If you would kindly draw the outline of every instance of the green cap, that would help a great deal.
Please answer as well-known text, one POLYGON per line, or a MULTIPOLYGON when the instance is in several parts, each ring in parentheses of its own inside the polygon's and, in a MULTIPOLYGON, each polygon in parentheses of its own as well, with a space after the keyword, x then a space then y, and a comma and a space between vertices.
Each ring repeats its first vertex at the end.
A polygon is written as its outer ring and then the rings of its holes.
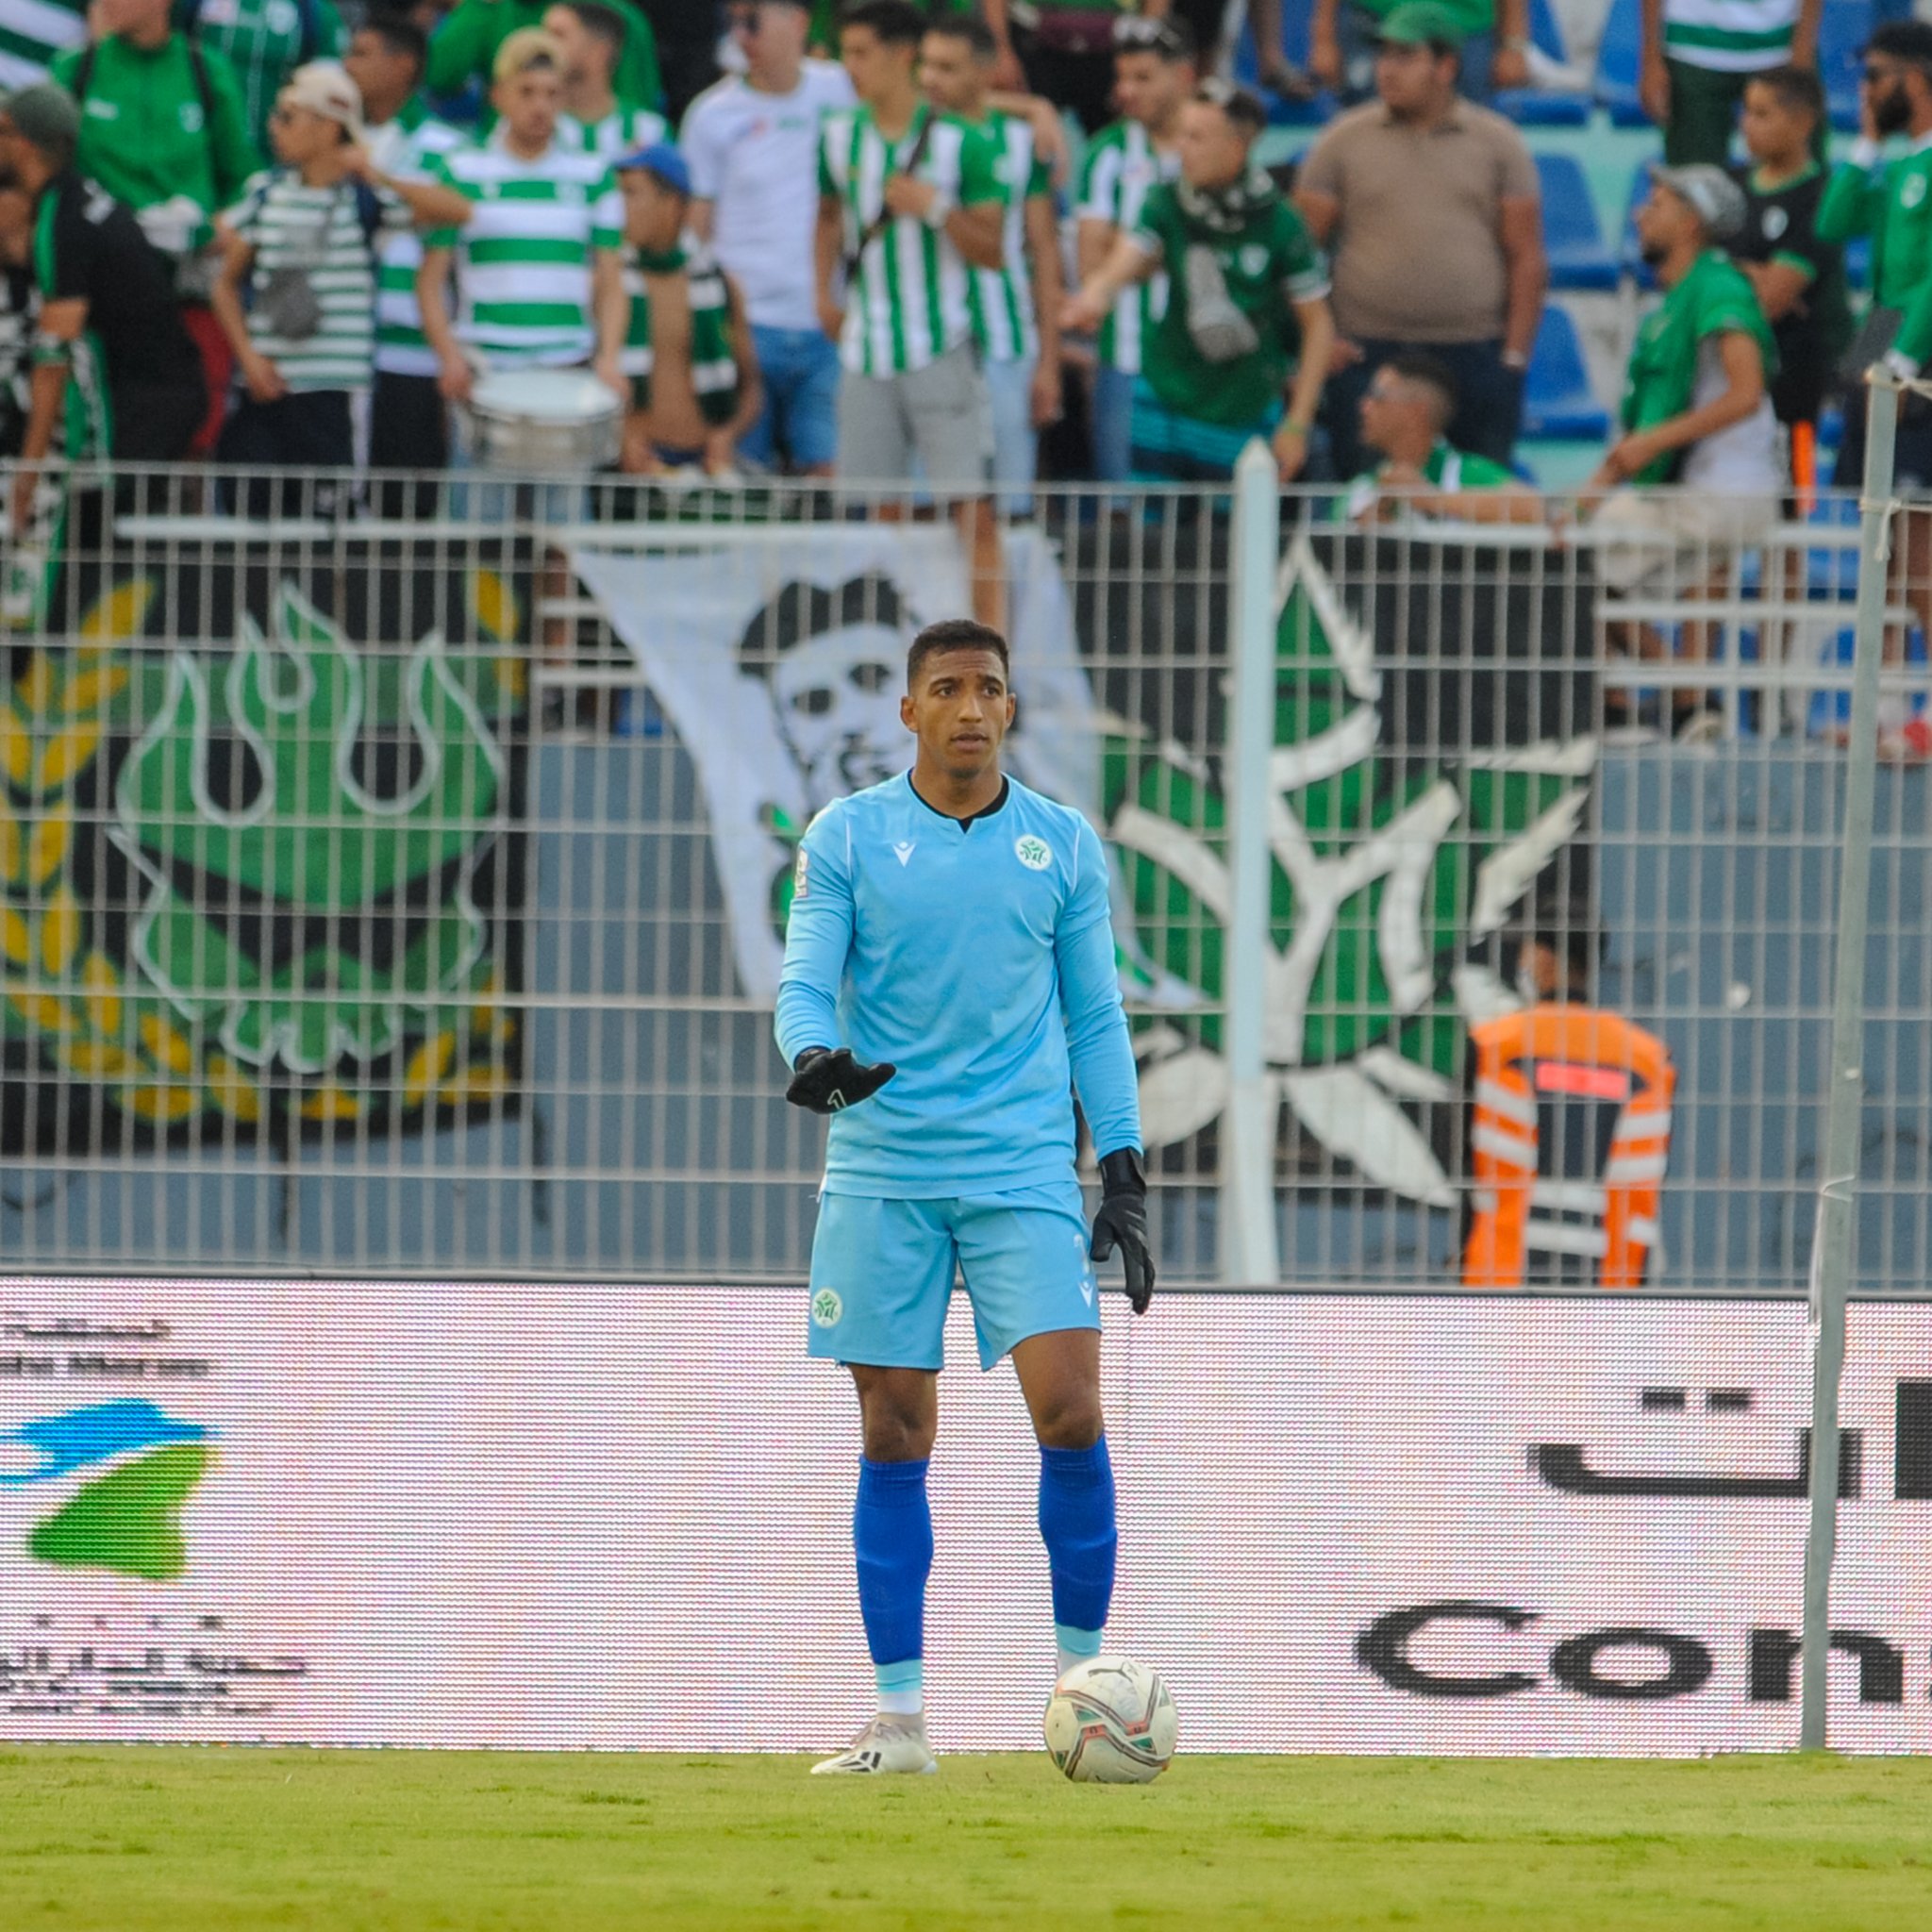
POLYGON ((64 89, 49 81, 31 85, 8 96, 0 109, 15 129, 36 148, 71 154, 78 140, 81 124, 80 110, 74 97, 64 89))
POLYGON ((1407 0, 1393 8, 1381 23, 1376 37, 1379 42, 1400 45, 1429 45, 1460 51, 1466 40, 1466 28, 1456 13, 1439 0, 1407 0))

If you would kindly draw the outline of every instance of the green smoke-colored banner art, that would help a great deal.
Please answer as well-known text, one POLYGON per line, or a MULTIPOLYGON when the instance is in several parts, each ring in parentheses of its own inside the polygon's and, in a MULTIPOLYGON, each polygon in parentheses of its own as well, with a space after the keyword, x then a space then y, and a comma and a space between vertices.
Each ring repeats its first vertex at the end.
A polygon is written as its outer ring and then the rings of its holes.
POLYGON ((220 539, 112 553, 69 580, 70 636, 16 646, 0 707, 0 1148, 8 1153, 107 1150, 177 1141, 403 1131, 515 1105, 523 1041, 509 1001, 519 989, 527 566, 506 542, 367 543, 275 548, 220 539))
MULTIPOLYGON (((1443 1208, 1453 1204, 1466 1025, 1517 1001, 1498 968, 1528 937, 1574 933, 1591 922, 1582 829, 1597 755, 1588 625, 1559 570, 1409 541, 1336 535, 1294 541, 1281 571, 1270 839, 1274 860, 1264 1049, 1284 1100, 1297 1166, 1443 1208)), ((1225 785, 1218 761, 1146 745, 1147 735, 1114 741, 1103 775, 1107 824, 1124 872, 1133 925, 1121 942, 1124 980, 1155 1013, 1139 1024, 1143 1123, 1151 1143, 1172 1145, 1213 1125, 1227 1098, 1219 1014, 1229 898, 1225 785)), ((1221 694, 1203 691, 1199 701, 1218 722, 1221 694)))

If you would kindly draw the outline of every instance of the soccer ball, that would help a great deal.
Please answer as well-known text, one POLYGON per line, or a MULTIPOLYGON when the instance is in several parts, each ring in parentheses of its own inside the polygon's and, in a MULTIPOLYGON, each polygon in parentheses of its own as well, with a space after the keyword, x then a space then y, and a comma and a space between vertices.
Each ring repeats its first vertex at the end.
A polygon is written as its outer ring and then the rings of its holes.
POLYGON ((1174 1702, 1159 1676, 1150 1667, 1129 1658, 1102 1657, 1079 1663, 1059 1678, 1043 1715, 1045 1745, 1058 1767, 1073 1781, 1129 1784, 1148 1783, 1168 1768, 1176 1744, 1176 1716, 1174 1702))

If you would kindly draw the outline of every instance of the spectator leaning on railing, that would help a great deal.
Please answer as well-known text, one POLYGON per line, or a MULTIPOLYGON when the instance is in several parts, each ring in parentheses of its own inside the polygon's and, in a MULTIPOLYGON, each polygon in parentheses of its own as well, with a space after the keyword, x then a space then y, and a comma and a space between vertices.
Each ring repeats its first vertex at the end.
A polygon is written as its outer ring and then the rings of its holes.
POLYGON ((546 8, 541 25, 560 49, 565 117, 559 125, 559 138, 579 140, 585 149, 611 162, 666 139, 669 125, 656 108, 620 101, 612 84, 623 52, 625 25, 624 16, 601 0, 566 0, 546 8))
POLYGON ((173 299, 166 262, 147 240, 132 212, 74 166, 82 120, 75 102, 59 87, 45 82, 17 92, 0 112, 0 172, 31 196, 35 210, 33 274, 41 303, 34 334, 31 398, 21 460, 11 479, 10 525, 17 540, 32 522, 39 460, 51 453, 61 435, 67 458, 163 463, 183 458, 208 405, 202 365, 173 299))
POLYGON ((239 79, 221 53, 195 45, 170 25, 169 0, 95 0, 89 18, 96 37, 90 45, 59 57, 53 77, 76 99, 83 113, 76 166, 134 211, 150 242, 175 263, 175 291, 206 369, 209 412, 197 432, 193 449, 204 453, 219 430, 232 369, 230 345, 207 303, 218 264, 211 248, 213 217, 237 200, 262 162, 249 133, 239 79))
POLYGON ((1468 523, 1537 523, 1543 515, 1541 497, 1507 468, 1479 455, 1454 448, 1445 432, 1457 402, 1454 379, 1444 363, 1418 350, 1393 358, 1376 369, 1360 403, 1362 444, 1381 458, 1372 469, 1356 477, 1335 508, 1353 522, 1371 523, 1444 519, 1468 523))
POLYGON ((692 192, 689 167, 676 146, 661 142, 619 160, 617 170, 625 203, 626 283, 631 308, 623 366, 632 387, 622 467, 634 475, 694 469, 718 477, 733 474, 738 440, 761 412, 758 371, 741 295, 701 242, 686 230, 692 192))
POLYGON ((1524 382, 1548 284, 1536 166, 1518 130, 1499 114, 1457 97, 1462 27, 1440 0, 1409 0, 1383 21, 1374 73, 1379 100, 1341 115, 1317 141, 1298 175, 1294 198, 1317 241, 1329 250, 1341 355, 1324 406, 1337 475, 1352 475, 1360 466, 1358 405, 1372 369, 1406 349, 1424 348, 1450 368, 1461 400, 1448 437, 1457 445, 1507 464, 1519 431, 1524 382))
MULTIPOLYGON (((1133 234, 1150 189, 1179 175, 1179 124, 1182 108, 1196 85, 1193 40, 1178 23, 1127 16, 1114 25, 1116 93, 1122 116, 1088 145, 1077 197, 1076 267, 1081 282, 1098 272, 1123 235, 1133 234)), ((1146 341, 1167 303, 1166 273, 1157 270, 1124 291, 1098 328, 1091 407, 1094 473, 1101 481, 1124 481, 1130 473, 1132 400, 1146 341)))
POLYGON ((726 75, 691 104, 679 137, 695 190, 690 224, 743 291, 762 378, 764 411, 740 444, 745 457, 763 467, 829 476, 834 465, 840 359, 817 315, 813 242, 818 204, 818 157, 821 119, 828 110, 851 108, 856 96, 842 65, 805 58, 808 12, 804 0, 735 0, 727 11, 731 33, 746 62, 742 75, 726 75))
MULTIPOLYGON (((415 280, 423 257, 422 237, 412 227, 386 230, 378 240, 374 376, 370 413, 369 463, 376 471, 432 472, 446 467, 449 456, 447 408, 438 386, 439 362, 423 331, 415 280)), ((433 117, 419 91, 426 56, 426 37, 412 21, 396 14, 372 14, 355 33, 344 63, 361 96, 368 146, 376 167, 384 174, 413 182, 439 178, 437 158, 467 144, 458 131, 433 117)), ((431 514, 436 491, 428 485, 379 489, 375 499, 381 514, 431 514)))
POLYGON ((1000 627, 1004 602, 998 525, 988 491, 991 434, 986 387, 973 340, 971 269, 999 267, 1005 258, 999 154, 991 136, 923 102, 914 71, 924 18, 908 0, 859 0, 841 16, 841 54, 860 101, 857 108, 827 113, 823 123, 816 249, 818 298, 823 325, 840 341, 844 371, 840 392, 838 474, 862 483, 910 481, 916 454, 933 494, 953 503, 972 560, 974 612, 979 621, 1000 627))
POLYGON ((998 269, 974 268, 968 296, 991 412, 993 480, 1003 492, 1000 508, 1008 515, 1028 512, 1038 465, 1039 431, 1058 419, 1063 402, 1058 317, 1062 290, 1058 217, 1049 173, 1036 149, 1032 123, 1024 116, 1004 113, 990 103, 994 42, 982 20, 961 15, 929 26, 923 42, 921 80, 932 106, 988 134, 996 144, 1004 201, 1002 216, 1005 259, 998 269))
MULTIPOLYGON (((1874 238, 1874 285, 1872 309, 1845 361, 1858 370, 1881 358, 1903 376, 1920 376, 1932 358, 1932 24, 1911 20, 1885 23, 1875 29, 1864 51, 1860 137, 1827 186, 1818 217, 1819 235, 1830 242, 1868 234, 1874 238), (1881 158, 1881 142, 1895 135, 1908 139, 1908 150, 1888 162, 1881 158)), ((1932 515, 1916 509, 1900 516, 1892 548, 1892 584, 1910 600, 1927 638, 1932 638, 1932 515)), ((1894 451, 1894 489, 1907 499, 1932 493, 1932 406, 1923 394, 1902 396, 1894 451)), ((1855 489, 1861 481, 1865 458, 1866 399, 1857 388, 1849 395, 1835 480, 1855 489)), ((1881 701, 1881 747, 1919 758, 1930 750, 1924 720, 1907 720, 1901 698, 1881 701)), ((1888 634, 1887 658, 1902 657, 1903 639, 1888 634)))
POLYGON ((334 0, 176 0, 175 23, 205 48, 213 48, 228 59, 241 80, 250 135, 259 145, 268 146, 270 117, 283 84, 297 68, 318 58, 340 58, 348 41, 334 0))
POLYGON ((437 352, 442 393, 453 402, 468 399, 478 370, 591 366, 616 394, 629 397, 620 360, 630 311, 620 263, 624 208, 613 174, 602 158, 558 141, 561 92, 558 49, 542 32, 529 28, 507 38, 498 47, 491 102, 500 120, 485 144, 452 151, 441 163, 452 184, 476 205, 466 226, 427 236, 416 287, 426 337, 437 352), (446 291, 455 265, 458 308, 452 322, 446 291))
MULTIPOLYGON (((1635 216, 1641 253, 1665 291, 1661 302, 1639 325, 1621 410, 1623 432, 1591 479, 1597 537, 1628 534, 1640 541, 1627 544, 1599 541, 1598 580, 1614 595, 1698 596, 1729 575, 1740 549, 1761 541, 1777 519, 1783 482, 1768 386, 1778 365, 1771 330, 1749 283, 1722 249, 1745 218, 1743 192, 1723 170, 1702 164, 1675 170, 1653 163, 1651 192, 1635 216), (1685 485, 1667 499, 1646 491, 1649 485, 1685 485)), ((1673 700, 1680 735, 1702 735, 1714 720, 1715 703, 1695 691, 1679 691, 1673 700)), ((1618 626, 1642 655, 1663 656, 1662 639, 1651 625, 1618 626)), ((1689 622, 1682 627, 1685 656, 1706 657, 1706 626, 1689 622)))
MULTIPOLYGON (((218 445, 222 460, 255 470, 347 470, 354 462, 353 400, 370 391, 374 362, 377 252, 385 230, 421 225, 458 226, 471 216, 469 200, 441 180, 405 180, 382 174, 362 143, 359 93, 343 66, 329 60, 298 69, 279 95, 270 127, 277 163, 221 222, 224 271, 213 294, 215 310, 235 349, 243 387, 218 445)), ((288 512, 332 512, 333 483, 312 488, 298 478, 279 492, 250 486, 245 498, 256 514, 275 499, 288 512)))
POLYGON ((1133 473, 1146 480, 1209 481, 1227 478, 1241 449, 1255 436, 1271 438, 1281 480, 1300 475, 1334 342, 1324 264, 1301 220, 1251 155, 1266 118, 1259 100, 1245 91, 1215 79, 1203 83, 1181 111, 1181 177, 1149 190, 1133 233, 1122 236, 1107 261, 1068 302, 1061 321, 1068 329, 1091 329, 1109 314, 1123 290, 1160 269, 1170 277, 1168 305, 1147 341, 1133 407, 1133 473))
MULTIPOLYGON (((426 85, 432 96, 458 96, 478 79, 495 89, 495 56, 510 33, 541 26, 550 0, 460 0, 432 35, 426 85)), ((660 107, 662 91, 652 27, 625 0, 608 0, 625 22, 625 47, 614 75, 615 93, 626 104, 653 108, 660 107)))

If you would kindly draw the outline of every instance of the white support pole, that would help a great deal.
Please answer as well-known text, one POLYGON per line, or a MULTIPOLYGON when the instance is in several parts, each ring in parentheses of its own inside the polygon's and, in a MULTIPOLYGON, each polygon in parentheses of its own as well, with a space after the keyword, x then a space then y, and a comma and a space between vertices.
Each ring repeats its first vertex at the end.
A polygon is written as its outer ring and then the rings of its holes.
POLYGON ((1846 1302, 1851 1274, 1863 1085, 1864 989, 1876 760, 1877 699, 1889 575, 1890 520, 1900 381, 1881 366, 1871 372, 1862 500, 1850 728, 1837 937, 1827 1123, 1811 1273, 1812 1391, 1809 1473, 1809 1517, 1805 1563, 1801 1673, 1800 1749, 1824 1750, 1826 1745, 1831 1573, 1835 1555, 1840 1462, 1840 1390, 1845 1351, 1846 1302))
POLYGON ((1236 465, 1232 558, 1232 676, 1226 739, 1231 907, 1224 951, 1224 1047, 1230 1089, 1224 1122, 1220 1210, 1222 1280, 1231 1286, 1274 1284, 1280 1274, 1274 1181, 1278 1108, 1263 1048, 1273 854, 1269 841, 1270 768, 1274 737, 1276 653, 1274 594, 1278 559, 1279 505, 1274 458, 1259 439, 1250 442, 1236 465))

